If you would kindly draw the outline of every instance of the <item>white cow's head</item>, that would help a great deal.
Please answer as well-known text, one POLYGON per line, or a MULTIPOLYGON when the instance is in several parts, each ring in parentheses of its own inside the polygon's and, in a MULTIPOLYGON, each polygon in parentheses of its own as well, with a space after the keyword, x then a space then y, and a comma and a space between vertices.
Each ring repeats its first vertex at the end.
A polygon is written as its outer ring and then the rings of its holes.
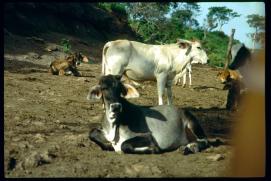
POLYGON ((192 62, 190 63, 197 63, 206 64, 208 60, 208 57, 206 53, 202 48, 201 43, 198 41, 191 41, 180 39, 178 39, 177 42, 180 48, 187 48, 186 54, 184 55, 189 56, 192 58, 192 62))

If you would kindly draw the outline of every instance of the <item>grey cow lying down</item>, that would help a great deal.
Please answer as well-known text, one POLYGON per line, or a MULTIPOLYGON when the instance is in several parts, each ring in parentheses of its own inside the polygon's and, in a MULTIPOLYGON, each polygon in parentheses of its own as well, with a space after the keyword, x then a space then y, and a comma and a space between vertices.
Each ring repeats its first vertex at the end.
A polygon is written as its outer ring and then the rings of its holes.
POLYGON ((125 98, 134 98, 139 96, 137 90, 129 84, 123 84, 120 80, 122 76, 114 75, 101 76, 99 84, 91 88, 87 98, 88 100, 93 99, 102 99, 105 106, 105 111, 102 122, 102 128, 95 128, 90 131, 89 138, 97 144, 104 150, 108 150, 127 153, 160 153, 175 150, 184 145, 184 154, 199 152, 209 146, 209 143, 205 134, 202 128, 192 114, 182 109, 179 109, 172 105, 162 105, 151 107, 136 105, 127 101, 125 98), (189 128, 196 137, 197 141, 189 143, 185 129, 189 128))

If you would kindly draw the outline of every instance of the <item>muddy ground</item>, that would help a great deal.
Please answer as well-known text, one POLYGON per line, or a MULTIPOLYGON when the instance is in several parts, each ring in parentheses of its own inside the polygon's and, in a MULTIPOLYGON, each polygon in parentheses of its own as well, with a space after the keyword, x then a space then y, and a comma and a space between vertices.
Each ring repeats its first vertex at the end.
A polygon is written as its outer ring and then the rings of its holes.
MULTIPOLYGON (((79 66, 79 70, 83 73, 83 77, 63 76, 57 76, 51 75, 47 72, 50 61, 57 56, 61 56, 61 52, 48 52, 44 49, 47 45, 36 40, 28 44, 32 49, 21 49, 17 52, 15 47, 20 45, 20 39, 16 38, 16 42, 6 38, 5 43, 4 78, 4 147, 5 177, 199 177, 227 176, 233 148, 226 143, 216 147, 212 147, 200 153, 184 156, 181 149, 172 152, 156 155, 140 155, 118 154, 113 152, 103 151, 95 144, 88 139, 88 131, 100 123, 100 118, 103 112, 101 102, 88 102, 86 98, 89 88, 97 83, 101 70, 99 50, 95 51, 96 62, 79 66), (216 155, 220 158, 215 159, 216 155)), ((206 65, 194 65, 192 77, 193 86, 184 88, 173 85, 174 105, 189 109, 200 121, 211 140, 219 139, 230 143, 230 131, 234 121, 231 113, 226 112, 224 103, 226 99, 227 91, 222 90, 222 86, 216 78, 217 68, 206 65)), ((132 99, 129 101, 142 105, 157 105, 158 101, 155 82, 145 82, 138 89, 141 96, 137 99, 132 99)), ((83 49, 87 52, 88 45, 84 45, 83 49)), ((43 37, 47 42, 50 38, 43 37)))

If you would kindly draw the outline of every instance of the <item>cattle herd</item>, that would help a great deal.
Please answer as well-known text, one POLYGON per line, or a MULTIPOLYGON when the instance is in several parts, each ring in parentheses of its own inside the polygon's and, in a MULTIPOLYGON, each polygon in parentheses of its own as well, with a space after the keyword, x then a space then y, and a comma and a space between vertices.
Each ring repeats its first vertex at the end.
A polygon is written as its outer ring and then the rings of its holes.
MULTIPOLYGON (((173 106, 173 98, 171 89, 173 82, 177 85, 181 77, 183 77, 183 87, 186 83, 186 75, 188 72, 189 78, 189 84, 191 87, 191 64, 196 63, 207 64, 208 58, 199 41, 191 41, 178 39, 176 44, 158 45, 151 45, 129 40, 119 40, 107 42, 104 46, 102 53, 102 75, 97 85, 91 87, 87 96, 87 100, 96 99, 101 99, 105 110, 102 120, 102 126, 92 129, 89 134, 89 138, 104 150, 109 150, 121 153, 161 153, 177 149, 183 145, 183 154, 195 153, 207 148, 210 146, 207 137, 198 121, 189 111, 173 106), (127 99, 140 97, 139 93, 133 85, 124 83, 123 76, 130 80, 135 84, 142 81, 156 81, 157 85, 158 101, 159 105, 155 106, 142 106, 131 103, 127 99), (186 129, 190 130, 197 139, 194 141, 189 140, 187 134, 186 129), (162 98, 165 91, 167 98, 167 105, 165 105, 162 98)), ((226 108, 232 110, 237 110, 240 99, 240 95, 245 86, 242 82, 242 77, 237 69, 244 66, 250 59, 250 52, 244 45, 232 47, 232 62, 230 68, 234 70, 226 69, 222 71, 217 75, 223 84, 225 84, 224 88, 229 90, 226 108)), ((67 57, 63 60, 56 60, 50 64, 50 73, 57 75, 68 75, 81 76, 81 73, 77 70, 76 66, 82 62, 88 62, 88 58, 80 53, 76 53, 67 57)))

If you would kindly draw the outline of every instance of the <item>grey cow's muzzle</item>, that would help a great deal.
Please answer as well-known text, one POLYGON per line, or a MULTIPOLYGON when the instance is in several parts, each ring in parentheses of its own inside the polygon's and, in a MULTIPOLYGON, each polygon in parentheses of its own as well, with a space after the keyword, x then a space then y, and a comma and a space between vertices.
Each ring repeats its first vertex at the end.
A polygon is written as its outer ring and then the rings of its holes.
POLYGON ((110 104, 110 111, 116 113, 118 113, 122 111, 122 104, 120 103, 114 103, 110 104))
POLYGON ((112 103, 109 105, 110 119, 117 119, 115 118, 119 115, 118 114, 122 112, 122 104, 120 103, 112 103))

